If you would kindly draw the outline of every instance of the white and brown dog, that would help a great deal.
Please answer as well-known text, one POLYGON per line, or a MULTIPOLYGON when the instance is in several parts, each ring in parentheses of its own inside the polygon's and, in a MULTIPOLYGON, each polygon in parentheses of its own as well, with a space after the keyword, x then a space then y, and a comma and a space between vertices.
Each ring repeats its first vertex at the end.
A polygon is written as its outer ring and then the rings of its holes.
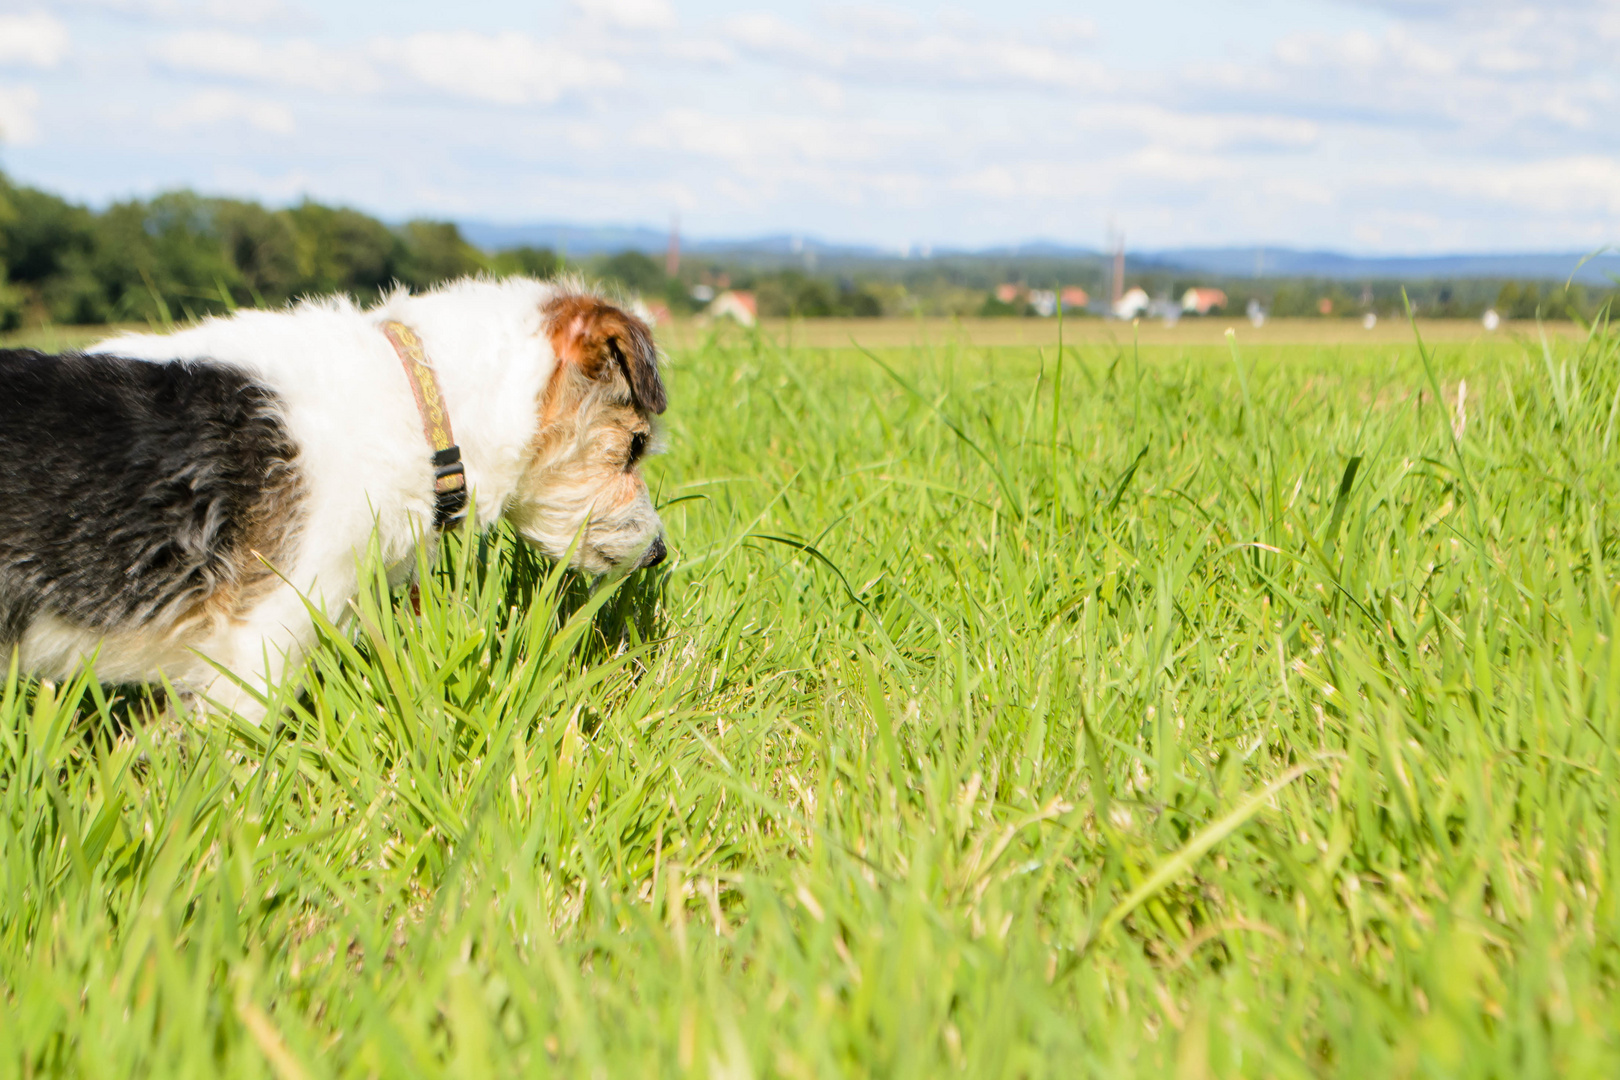
POLYGON ((642 320, 569 282, 463 280, 419 296, 399 292, 369 310, 338 298, 211 319, 177 333, 120 335, 79 354, 0 353, 0 645, 18 650, 24 671, 64 678, 93 657, 98 678, 111 683, 169 680, 256 721, 264 709, 236 679, 261 692, 276 683, 315 638, 305 599, 339 621, 358 588, 358 568, 374 533, 395 576, 413 566, 416 543, 457 522, 470 504, 480 529, 504 518, 544 552, 597 575, 655 564, 664 557, 661 525, 638 467, 666 401, 652 335, 642 320))

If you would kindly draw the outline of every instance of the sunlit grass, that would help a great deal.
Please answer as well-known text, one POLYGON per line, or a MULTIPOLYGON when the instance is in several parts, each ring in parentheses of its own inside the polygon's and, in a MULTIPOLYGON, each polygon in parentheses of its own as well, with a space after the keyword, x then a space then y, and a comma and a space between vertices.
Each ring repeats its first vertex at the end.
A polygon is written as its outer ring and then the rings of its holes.
POLYGON ((1620 1074, 1617 1000, 1620 648, 1614 633, 1620 337, 1601 327, 1588 336, 1444 345, 1425 361, 1415 345, 1250 348, 1086 345, 1078 349, 780 349, 767 337, 698 342, 673 356, 668 455, 650 465, 675 554, 668 569, 595 595, 500 536, 448 544, 424 582, 421 616, 374 580, 349 627, 328 633, 277 729, 133 722, 96 687, 10 684, 0 708, 0 1061, 25 1075, 182 1076, 1609 1076, 1620 1074))

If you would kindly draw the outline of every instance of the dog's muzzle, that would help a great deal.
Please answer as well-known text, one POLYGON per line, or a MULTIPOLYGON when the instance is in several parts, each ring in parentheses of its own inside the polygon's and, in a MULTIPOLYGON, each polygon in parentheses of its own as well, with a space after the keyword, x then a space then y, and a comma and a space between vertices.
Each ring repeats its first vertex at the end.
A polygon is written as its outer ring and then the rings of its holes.
POLYGON ((638 563, 636 568, 648 568, 655 567, 663 561, 668 553, 662 536, 657 536, 651 543, 638 563))

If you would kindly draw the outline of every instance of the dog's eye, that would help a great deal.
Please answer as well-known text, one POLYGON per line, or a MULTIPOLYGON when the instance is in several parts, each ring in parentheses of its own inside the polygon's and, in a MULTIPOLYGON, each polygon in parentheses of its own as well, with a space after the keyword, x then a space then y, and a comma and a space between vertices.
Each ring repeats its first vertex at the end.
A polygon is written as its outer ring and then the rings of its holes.
POLYGON ((638 432, 633 434, 630 445, 629 464, 633 465, 642 457, 646 449, 648 439, 645 433, 638 432))

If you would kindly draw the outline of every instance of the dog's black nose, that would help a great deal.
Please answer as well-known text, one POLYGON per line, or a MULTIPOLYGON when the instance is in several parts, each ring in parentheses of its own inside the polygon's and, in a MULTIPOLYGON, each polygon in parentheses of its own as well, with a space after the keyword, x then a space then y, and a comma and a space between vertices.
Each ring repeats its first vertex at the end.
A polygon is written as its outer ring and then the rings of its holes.
POLYGON ((642 568, 650 568, 656 566, 662 562, 666 556, 667 551, 663 538, 660 536, 655 538, 646 551, 638 565, 642 568))

